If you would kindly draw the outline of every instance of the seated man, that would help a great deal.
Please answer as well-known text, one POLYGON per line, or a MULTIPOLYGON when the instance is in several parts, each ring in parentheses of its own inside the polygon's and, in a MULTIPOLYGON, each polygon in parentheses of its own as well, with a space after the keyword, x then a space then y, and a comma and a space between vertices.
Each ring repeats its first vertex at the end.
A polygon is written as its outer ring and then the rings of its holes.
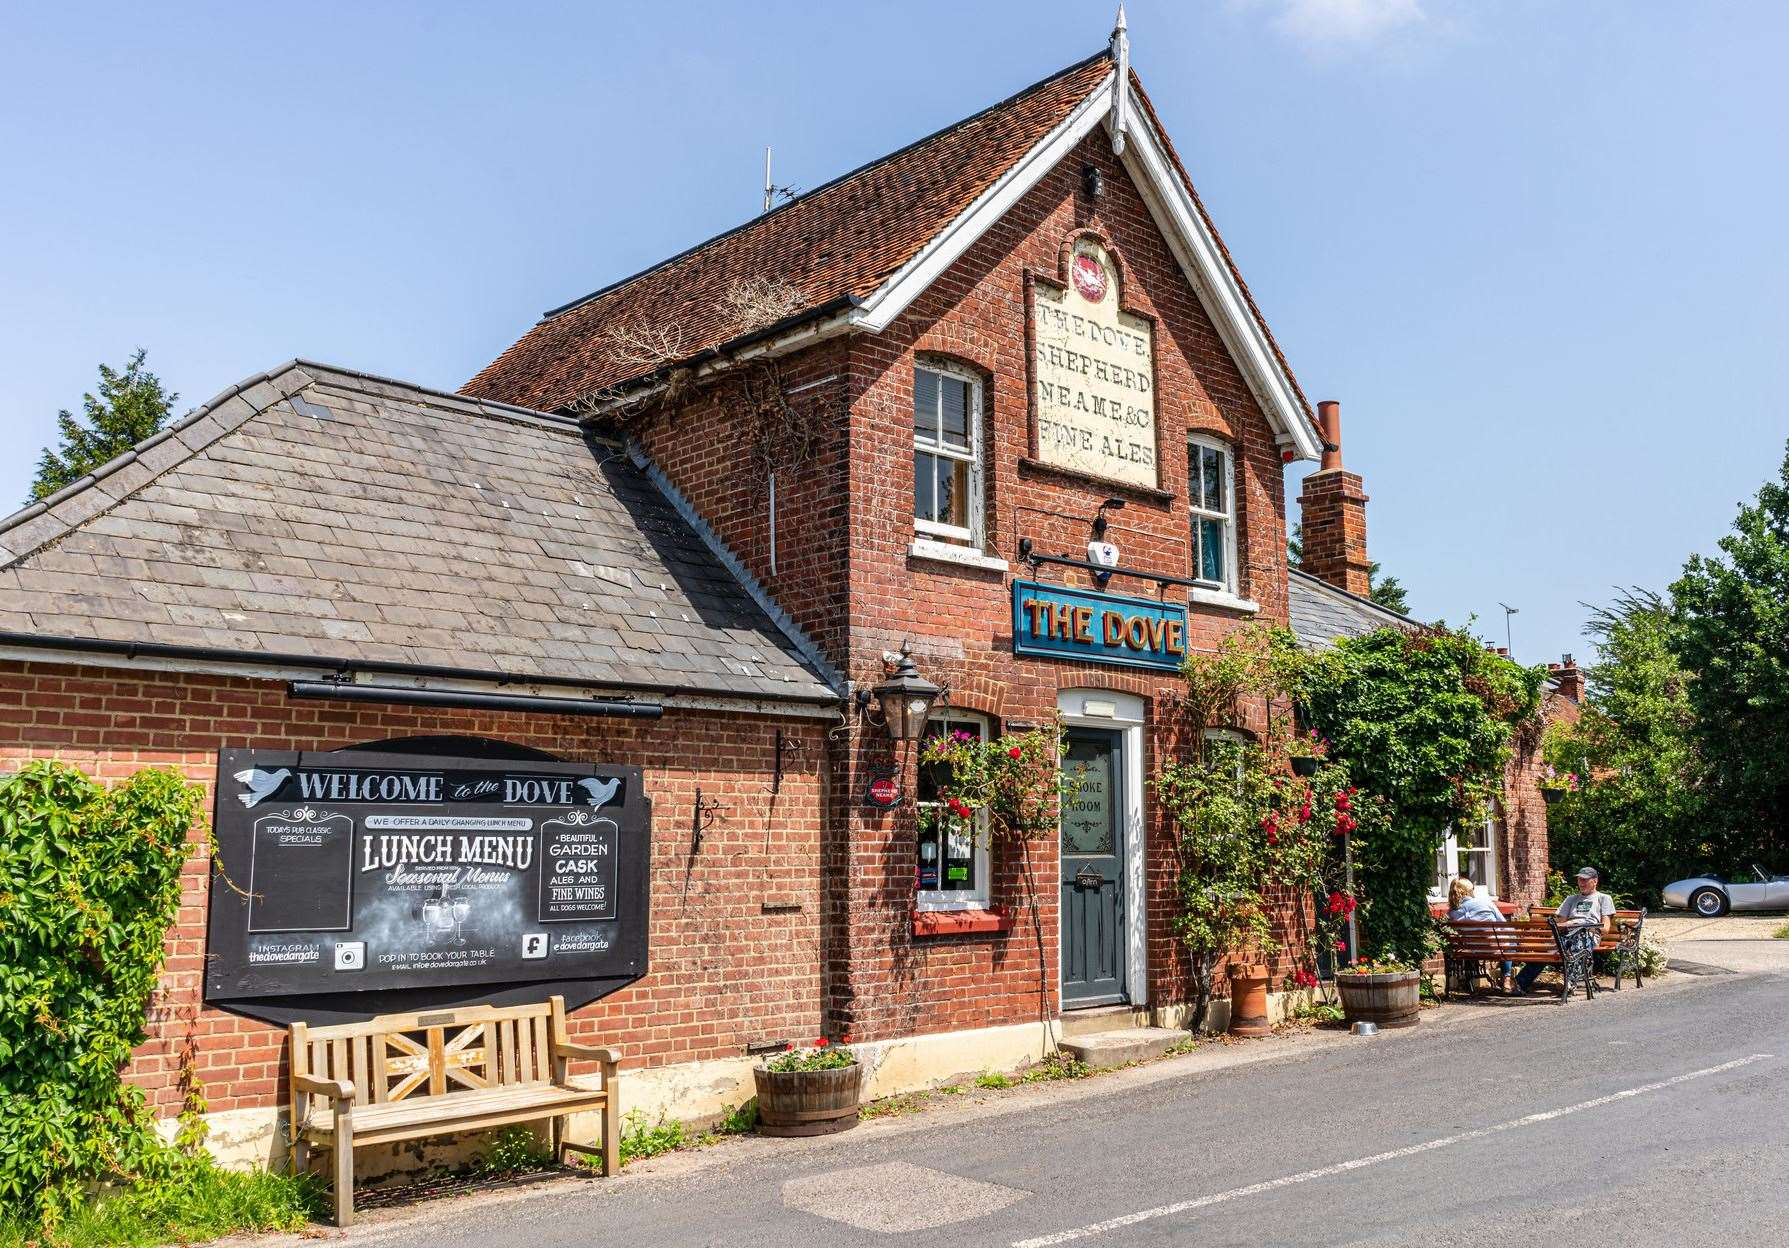
MULTIPOLYGON (((1448 897, 1449 910, 1448 919, 1455 922, 1503 923, 1505 916, 1490 899, 1477 894, 1475 885, 1464 877, 1455 877, 1450 883, 1448 897)), ((1501 976, 1497 987, 1507 988, 1512 972, 1512 963, 1506 959, 1502 964, 1501 976)))
MULTIPOLYGON (((1594 868, 1584 867, 1577 874, 1578 892, 1566 898, 1557 911, 1558 925, 1567 952, 1585 952, 1581 946, 1588 940, 1591 950, 1603 934, 1610 930, 1614 913, 1612 898, 1598 890, 1599 876, 1594 868)), ((1545 969, 1544 964, 1532 963, 1524 966, 1516 976, 1515 985, 1518 992, 1527 992, 1545 969)))

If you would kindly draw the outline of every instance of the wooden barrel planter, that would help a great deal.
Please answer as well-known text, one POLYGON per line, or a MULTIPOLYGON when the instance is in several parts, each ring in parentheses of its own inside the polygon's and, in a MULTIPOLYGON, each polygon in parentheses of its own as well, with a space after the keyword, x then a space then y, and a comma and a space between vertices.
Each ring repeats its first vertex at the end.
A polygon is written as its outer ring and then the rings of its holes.
POLYGON ((1232 1035, 1246 1037, 1259 1037, 1272 1035, 1272 1030, 1268 1017, 1268 1000, 1267 987, 1270 973, 1268 966, 1260 964, 1233 965, 1227 971, 1230 987, 1231 1012, 1227 1032, 1232 1035))
POLYGON ((1345 1019, 1348 1023, 1371 1022, 1382 1028, 1415 1026, 1419 1020, 1420 1000, 1420 971, 1361 973, 1340 972, 1336 977, 1345 1019))
POLYGON ((843 1067, 806 1071, 772 1072, 760 1066, 754 1069, 758 1103, 759 1132, 772 1136, 803 1136, 822 1135, 845 1130, 857 1124, 863 1067, 859 1063, 843 1067))

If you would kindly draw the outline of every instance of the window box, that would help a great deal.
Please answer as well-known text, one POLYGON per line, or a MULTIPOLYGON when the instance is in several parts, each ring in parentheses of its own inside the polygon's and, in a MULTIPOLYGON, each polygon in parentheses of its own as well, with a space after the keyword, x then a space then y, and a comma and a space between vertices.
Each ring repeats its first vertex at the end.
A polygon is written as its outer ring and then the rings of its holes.
POLYGON ((912 932, 917 937, 1010 932, 1015 924, 1012 915, 1004 910, 979 909, 915 911, 912 917, 912 932))

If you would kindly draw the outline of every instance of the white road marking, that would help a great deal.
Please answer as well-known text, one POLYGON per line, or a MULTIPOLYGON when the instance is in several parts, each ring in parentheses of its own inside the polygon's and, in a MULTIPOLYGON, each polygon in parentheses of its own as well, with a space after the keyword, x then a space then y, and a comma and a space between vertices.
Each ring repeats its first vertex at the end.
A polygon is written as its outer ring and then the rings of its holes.
POLYGON ((1042 1248, 1088 1238, 1159 1218, 1179 1214, 1416 1155, 1592 1109, 1701 1078, 1730 1071, 1775 1056, 1760 1053, 1567 1106, 1420 1143, 1205 1196, 1124 1215, 1080 1227, 1014 1242, 1011 1248, 1042 1248))

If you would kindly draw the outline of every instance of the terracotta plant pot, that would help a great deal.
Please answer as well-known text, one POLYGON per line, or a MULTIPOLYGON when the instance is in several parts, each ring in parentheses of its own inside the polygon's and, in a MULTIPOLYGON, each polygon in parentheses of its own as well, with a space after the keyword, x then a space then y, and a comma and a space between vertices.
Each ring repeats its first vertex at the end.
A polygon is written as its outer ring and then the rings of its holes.
POLYGON ((1290 761, 1293 772, 1297 775, 1303 777, 1312 777, 1317 773, 1320 760, 1313 756, 1293 756, 1290 761))
POLYGON ((863 1067, 855 1062, 849 1066, 823 1070, 772 1072, 761 1066, 753 1069, 757 1093, 759 1132, 772 1136, 806 1136, 827 1134, 849 1129, 858 1123, 863 1067))
POLYGON ((1268 1018, 1267 987, 1270 973, 1268 966, 1261 964, 1241 964, 1228 967, 1227 972, 1230 984, 1231 1014, 1227 1030, 1230 1035, 1248 1037, 1268 1036, 1273 1033, 1268 1018))
POLYGON ((1380 1029, 1413 1026, 1419 1021, 1421 972, 1411 971, 1368 973, 1350 973, 1344 970, 1338 973, 1335 981, 1339 990, 1345 1021, 1351 1024, 1362 1021, 1375 1023, 1380 1029))

